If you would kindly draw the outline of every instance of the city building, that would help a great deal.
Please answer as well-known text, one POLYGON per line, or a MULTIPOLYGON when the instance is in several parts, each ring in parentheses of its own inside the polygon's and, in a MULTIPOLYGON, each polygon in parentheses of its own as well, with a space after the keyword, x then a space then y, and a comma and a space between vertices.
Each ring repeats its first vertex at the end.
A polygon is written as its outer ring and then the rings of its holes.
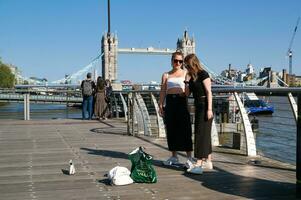
POLYGON ((24 81, 21 74, 21 69, 20 71, 18 67, 11 64, 6 65, 9 67, 12 73, 13 75, 14 73, 15 79, 15 84, 23 84, 23 80, 24 81))
POLYGON ((247 66, 246 72, 248 79, 247 77, 247 81, 250 80, 254 79, 255 77, 256 79, 256 73, 254 68, 252 64, 249 63, 247 66))
POLYGON ((272 72, 271 67, 263 67, 265 68, 261 68, 259 74, 259 78, 263 78, 270 75, 271 70, 272 72))
POLYGON ((282 74, 282 81, 286 83, 286 87, 288 84, 288 86, 295 87, 300 87, 301 85, 301 76, 298 76, 294 74, 288 74, 286 70, 287 69, 283 69, 282 74))
POLYGON ((28 81, 28 84, 33 85, 46 85, 48 82, 49 81, 45 78, 30 77, 27 81, 28 81))

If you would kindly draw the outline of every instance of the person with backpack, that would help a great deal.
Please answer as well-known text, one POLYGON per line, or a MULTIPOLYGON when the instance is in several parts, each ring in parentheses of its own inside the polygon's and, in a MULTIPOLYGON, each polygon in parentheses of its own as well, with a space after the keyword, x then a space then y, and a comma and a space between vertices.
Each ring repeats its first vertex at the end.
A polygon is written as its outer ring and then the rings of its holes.
POLYGON ((92 119, 93 111, 93 99, 95 87, 96 87, 94 81, 92 81, 91 76, 92 75, 91 73, 87 73, 87 77, 86 79, 82 81, 81 86, 83 99, 82 108, 82 118, 83 120, 87 119, 86 116, 88 112, 88 119, 90 120, 92 119))

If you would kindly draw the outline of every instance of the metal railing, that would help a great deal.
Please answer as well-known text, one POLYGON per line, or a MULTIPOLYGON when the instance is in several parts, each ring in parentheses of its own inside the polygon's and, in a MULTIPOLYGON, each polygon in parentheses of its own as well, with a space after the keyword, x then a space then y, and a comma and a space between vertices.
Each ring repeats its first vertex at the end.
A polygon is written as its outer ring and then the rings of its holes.
POLYGON ((24 96, 25 94, 29 95, 29 99, 31 102, 35 102, 37 103, 41 102, 46 103, 44 102, 51 103, 78 103, 82 102, 82 98, 81 91, 71 90, 37 90, 11 89, 0 89, 0 101, 3 102, 21 102, 24 100, 24 96))
POLYGON ((82 96, 81 91, 76 90, 72 89, 59 88, 56 90, 52 90, 54 89, 49 90, 45 89, 46 90, 23 89, 0 89, 0 103, 23 103, 23 112, 24 120, 30 120, 31 116, 31 103, 40 104, 60 104, 68 106, 79 106, 82 102, 82 96))
MULTIPOLYGON (((250 156, 262 156, 269 157, 293 164, 296 164, 297 170, 297 179, 299 183, 301 179, 301 126, 300 118, 296 121, 296 116, 300 116, 301 113, 300 108, 297 112, 297 104, 294 100, 298 99, 298 105, 301 105, 301 88, 266 88, 256 87, 248 88, 214 87, 212 91, 214 95, 213 102, 214 100, 215 119, 213 125, 218 135, 218 141, 214 143, 219 151, 233 152, 250 156), (270 104, 275 107, 273 115, 248 115, 243 105, 243 99, 239 97, 247 92, 254 92, 261 98, 267 98, 270 104), (279 151, 284 156, 279 156, 279 151)), ((141 134, 160 137, 160 134, 152 134, 144 127, 148 127, 147 122, 143 118, 147 111, 140 108, 136 105, 137 98, 142 92, 145 96, 158 95, 159 91, 123 91, 122 95, 129 95, 127 104, 128 108, 128 133, 132 135, 141 134), (141 122, 144 128, 138 127, 141 122)), ((189 101, 189 105, 193 123, 194 112, 192 99, 190 96, 189 101)), ((157 125, 152 124, 152 127, 157 126, 157 129, 164 128, 157 120, 157 125)), ((157 108, 155 118, 160 118, 157 108)))

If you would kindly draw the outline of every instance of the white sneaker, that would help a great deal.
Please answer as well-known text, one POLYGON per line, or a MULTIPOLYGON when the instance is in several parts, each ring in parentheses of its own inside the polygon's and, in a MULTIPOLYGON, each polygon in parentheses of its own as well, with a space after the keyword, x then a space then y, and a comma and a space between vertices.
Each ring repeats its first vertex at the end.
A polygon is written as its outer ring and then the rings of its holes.
POLYGON ((194 163, 192 159, 193 158, 188 158, 186 162, 185 163, 185 167, 188 169, 192 168, 193 166, 194 168, 194 163))
POLYGON ((168 166, 172 165, 179 164, 179 161, 177 157, 172 157, 174 156, 171 157, 165 161, 163 161, 163 164, 168 166))
POLYGON ((212 161, 203 161, 202 168, 204 169, 208 169, 212 170, 213 169, 213 165, 212 161))
POLYGON ((203 168, 200 166, 196 166, 196 165, 188 169, 187 170, 188 173, 197 174, 202 174, 203 172, 203 168))

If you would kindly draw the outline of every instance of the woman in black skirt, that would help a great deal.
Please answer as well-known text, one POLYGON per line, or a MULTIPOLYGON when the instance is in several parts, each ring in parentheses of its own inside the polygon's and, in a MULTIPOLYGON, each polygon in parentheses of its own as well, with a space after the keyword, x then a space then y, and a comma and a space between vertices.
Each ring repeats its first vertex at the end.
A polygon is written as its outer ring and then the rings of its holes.
POLYGON ((191 154, 192 150, 192 131, 191 127, 190 116, 187 105, 187 98, 185 94, 185 86, 184 82, 186 74, 186 71, 182 69, 184 55, 180 52, 174 52, 171 59, 172 67, 173 67, 171 71, 167 72, 162 75, 162 82, 161 86, 159 106, 160 110, 160 115, 164 116, 165 120, 167 136, 167 140, 169 151, 171 151, 172 155, 170 158, 163 162, 163 164, 168 165, 178 164, 179 160, 177 155, 177 151, 186 151, 187 156, 186 167, 190 167, 192 164, 191 154), (163 110, 163 108, 165 101, 165 106, 163 110))
POLYGON ((187 172, 198 174, 201 174, 204 168, 210 169, 214 168, 211 159, 212 148, 211 145, 211 129, 213 117, 212 106, 211 80, 208 73, 204 70, 195 54, 189 54, 184 58, 185 66, 188 71, 185 79, 186 95, 189 95, 191 91, 193 94, 195 106, 195 130, 194 151, 194 155, 197 160, 193 167, 188 169, 187 172))

